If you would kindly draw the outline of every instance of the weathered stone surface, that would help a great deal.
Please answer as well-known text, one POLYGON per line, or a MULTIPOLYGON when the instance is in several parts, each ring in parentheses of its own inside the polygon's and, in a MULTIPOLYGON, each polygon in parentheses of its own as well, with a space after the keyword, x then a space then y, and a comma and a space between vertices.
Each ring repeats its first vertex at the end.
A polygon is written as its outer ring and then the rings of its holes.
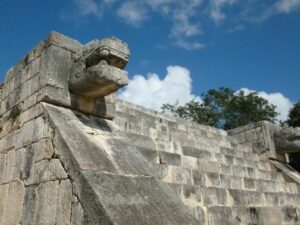
POLYGON ((7 206, 8 202, 8 198, 9 184, 4 184, 6 185, 1 185, 0 188, 0 223, 3 224, 4 217, 5 213, 5 210, 7 206))
POLYGON ((37 210, 34 224, 36 224, 55 225, 57 216, 56 212, 57 208, 57 199, 59 187, 59 181, 52 181, 44 183, 43 183, 39 185, 37 192, 38 195, 37 200, 37 210))
POLYGON ((70 85, 70 89, 75 93, 90 97, 105 96, 114 92, 127 84, 127 74, 122 70, 127 64, 129 56, 129 50, 126 43, 123 42, 116 38, 109 38, 98 41, 93 41, 85 45, 75 56, 69 83, 70 85))
POLYGON ((20 224, 22 217, 23 204, 25 191, 24 184, 21 182, 13 182, 9 184, 9 188, 6 206, 4 210, 2 222, 4 224, 11 225, 20 224))
POLYGON ((274 139, 276 151, 281 152, 300 152, 300 127, 296 128, 288 127, 290 128, 284 128, 274 133, 274 139))
POLYGON ((68 180, 62 180, 59 185, 58 195, 57 200, 56 219, 56 224, 65 225, 70 225, 71 221, 71 217, 72 197, 72 185, 70 181, 68 180))
POLYGON ((38 196, 37 190, 37 186, 30 186, 26 188, 25 193, 24 200, 24 204, 22 220, 22 224, 25 225, 31 225, 35 224, 36 219, 38 211, 37 204, 38 204, 38 200, 37 196, 38 196))
POLYGON ((139 224, 167 224, 171 225, 200 224, 197 220, 183 210, 180 202, 175 197, 166 185, 164 185, 153 177, 141 176, 124 176, 107 174, 96 172, 86 172, 81 174, 80 183, 79 198, 84 199, 83 204, 93 224, 126 224, 130 225, 139 224))

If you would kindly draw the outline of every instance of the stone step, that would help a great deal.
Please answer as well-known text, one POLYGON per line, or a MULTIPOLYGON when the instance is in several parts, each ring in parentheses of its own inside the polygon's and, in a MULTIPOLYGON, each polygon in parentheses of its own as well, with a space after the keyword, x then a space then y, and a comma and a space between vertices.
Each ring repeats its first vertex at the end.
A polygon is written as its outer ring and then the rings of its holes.
POLYGON ((299 215, 300 213, 300 209, 292 206, 272 207, 232 207, 214 206, 207 208, 208 220, 209 225, 217 225, 248 224, 271 225, 296 225, 300 224, 300 219, 299 215))
POLYGON ((157 164, 152 164, 152 166, 159 178, 168 183, 188 184, 192 184, 199 185, 203 187, 215 187, 227 189, 247 190, 254 191, 266 192, 279 193, 283 193, 298 194, 297 184, 292 183, 281 181, 268 180, 258 179, 245 178, 227 175, 223 175, 218 173, 210 172, 205 172, 197 170, 192 170, 178 166, 172 166, 157 164))
MULTIPOLYGON (((244 190, 250 190, 264 192, 280 193, 284 193, 297 194, 298 192, 297 186, 295 183, 291 183, 282 181, 267 180, 259 179, 252 179, 232 176, 222 175, 218 173, 206 172, 202 172, 195 170, 192 173, 193 180, 191 183, 205 187, 213 187, 228 188, 244 190)), ((175 182, 179 179, 174 179, 175 182)))
POLYGON ((167 142, 163 143, 164 145, 160 143, 156 143, 150 138, 145 137, 141 138, 135 134, 130 134, 131 142, 134 145, 143 152, 147 150, 157 151, 162 152, 166 152, 178 154, 184 156, 189 156, 186 158, 192 157, 198 159, 214 161, 218 161, 223 164, 228 165, 244 166, 247 167, 270 170, 270 167, 266 168, 265 165, 260 162, 255 154, 251 155, 248 155, 252 157, 244 156, 244 157, 240 154, 232 155, 234 154, 226 154, 227 152, 220 153, 216 151, 214 152, 203 149, 194 148, 185 146, 181 147, 173 143, 167 142))
POLYGON ((214 187, 204 187, 197 185, 185 184, 168 184, 178 196, 181 196, 182 200, 186 205, 191 206, 195 205, 208 206, 245 206, 277 206, 292 205, 300 207, 300 196, 296 194, 277 193, 267 192, 252 191, 246 190, 226 189, 214 187))
POLYGON ((253 165, 248 165, 250 167, 243 166, 237 166, 233 161, 233 164, 226 164, 223 162, 214 160, 209 152, 202 151, 202 159, 194 158, 194 157, 177 154, 176 153, 162 152, 155 151, 149 148, 137 147, 137 148, 147 161, 151 163, 182 167, 183 168, 194 170, 198 170, 204 172, 212 172, 240 177, 251 178, 256 179, 258 178, 266 180, 271 180, 282 181, 283 179, 282 174, 276 171, 271 171, 267 170, 258 162, 251 167, 253 165))

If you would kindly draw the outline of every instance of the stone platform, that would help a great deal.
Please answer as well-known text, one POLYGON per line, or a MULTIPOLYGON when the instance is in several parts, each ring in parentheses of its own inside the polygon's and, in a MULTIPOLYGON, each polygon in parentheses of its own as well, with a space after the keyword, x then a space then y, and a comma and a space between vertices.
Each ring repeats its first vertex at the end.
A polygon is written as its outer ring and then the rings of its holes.
POLYGON ((276 156, 273 142, 264 126, 254 126, 228 132, 170 117, 116 98, 115 91, 127 84, 127 77, 124 68, 129 58, 129 51, 126 44, 116 38, 111 38, 92 42, 85 45, 52 31, 47 40, 43 41, 9 71, 1 88, 0 174, 0 225, 7 225, 141 225, 255 225, 300 225, 300 199, 299 184, 291 180, 287 180, 283 173, 272 166, 268 160, 268 156, 276 156), (269 145, 261 146, 257 151, 257 140, 268 140, 269 145))

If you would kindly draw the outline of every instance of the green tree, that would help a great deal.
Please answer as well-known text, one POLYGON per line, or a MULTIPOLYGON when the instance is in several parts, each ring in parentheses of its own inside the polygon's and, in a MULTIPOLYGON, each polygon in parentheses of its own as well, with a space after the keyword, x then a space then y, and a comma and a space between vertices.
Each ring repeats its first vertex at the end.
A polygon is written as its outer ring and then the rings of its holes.
POLYGON ((209 90, 205 93, 202 94, 203 103, 200 103, 194 100, 187 103, 183 106, 178 106, 178 104, 172 105, 168 104, 162 105, 163 112, 168 112, 178 117, 191 120, 198 123, 225 129, 231 129, 248 124, 249 123, 264 120, 275 122, 277 114, 275 110, 275 106, 269 103, 267 100, 260 97, 255 93, 251 93, 247 95, 242 91, 235 92, 233 89, 222 87, 216 90, 214 89, 209 90))
POLYGON ((197 123, 210 126, 214 126, 217 122, 218 118, 217 114, 212 110, 212 108, 206 106, 195 100, 193 100, 183 105, 185 106, 178 106, 178 103, 174 104, 175 105, 168 104, 164 104, 162 107, 162 112, 171 114, 174 116, 185 119, 193 121, 197 123))
POLYGON ((289 112, 288 118, 286 122, 287 125, 293 127, 300 127, 300 102, 298 102, 298 104, 297 102, 289 112))
MULTIPOLYGON (((287 121, 286 122, 287 125, 291 127, 300 127, 300 102, 297 102, 289 112, 287 121)), ((296 169, 296 170, 300 172, 300 153, 292 153, 290 154, 289 155, 290 159, 290 163, 292 167, 296 169)))

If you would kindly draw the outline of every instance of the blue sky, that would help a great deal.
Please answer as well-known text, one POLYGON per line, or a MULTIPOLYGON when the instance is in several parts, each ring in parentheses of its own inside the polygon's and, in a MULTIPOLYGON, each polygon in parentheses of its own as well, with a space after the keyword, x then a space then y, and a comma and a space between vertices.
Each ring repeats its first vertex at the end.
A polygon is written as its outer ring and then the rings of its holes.
POLYGON ((131 85, 120 95, 127 99, 157 109, 162 101, 174 102, 177 98, 182 103, 211 88, 226 86, 238 90, 245 87, 247 91, 253 90, 258 91, 261 95, 277 105, 284 118, 292 103, 300 100, 299 86, 300 82, 300 0, 145 0, 53 0, 49 1, 31 0, 2 0, 0 11, 0 68, 1 80, 4 79, 5 72, 41 40, 46 38, 49 32, 53 30, 57 31, 85 43, 93 39, 109 36, 116 36, 127 42, 131 50, 131 59, 126 69, 129 73, 131 85), (139 99, 135 99, 134 95, 140 95, 139 99), (136 89, 137 84, 142 87, 136 89))

